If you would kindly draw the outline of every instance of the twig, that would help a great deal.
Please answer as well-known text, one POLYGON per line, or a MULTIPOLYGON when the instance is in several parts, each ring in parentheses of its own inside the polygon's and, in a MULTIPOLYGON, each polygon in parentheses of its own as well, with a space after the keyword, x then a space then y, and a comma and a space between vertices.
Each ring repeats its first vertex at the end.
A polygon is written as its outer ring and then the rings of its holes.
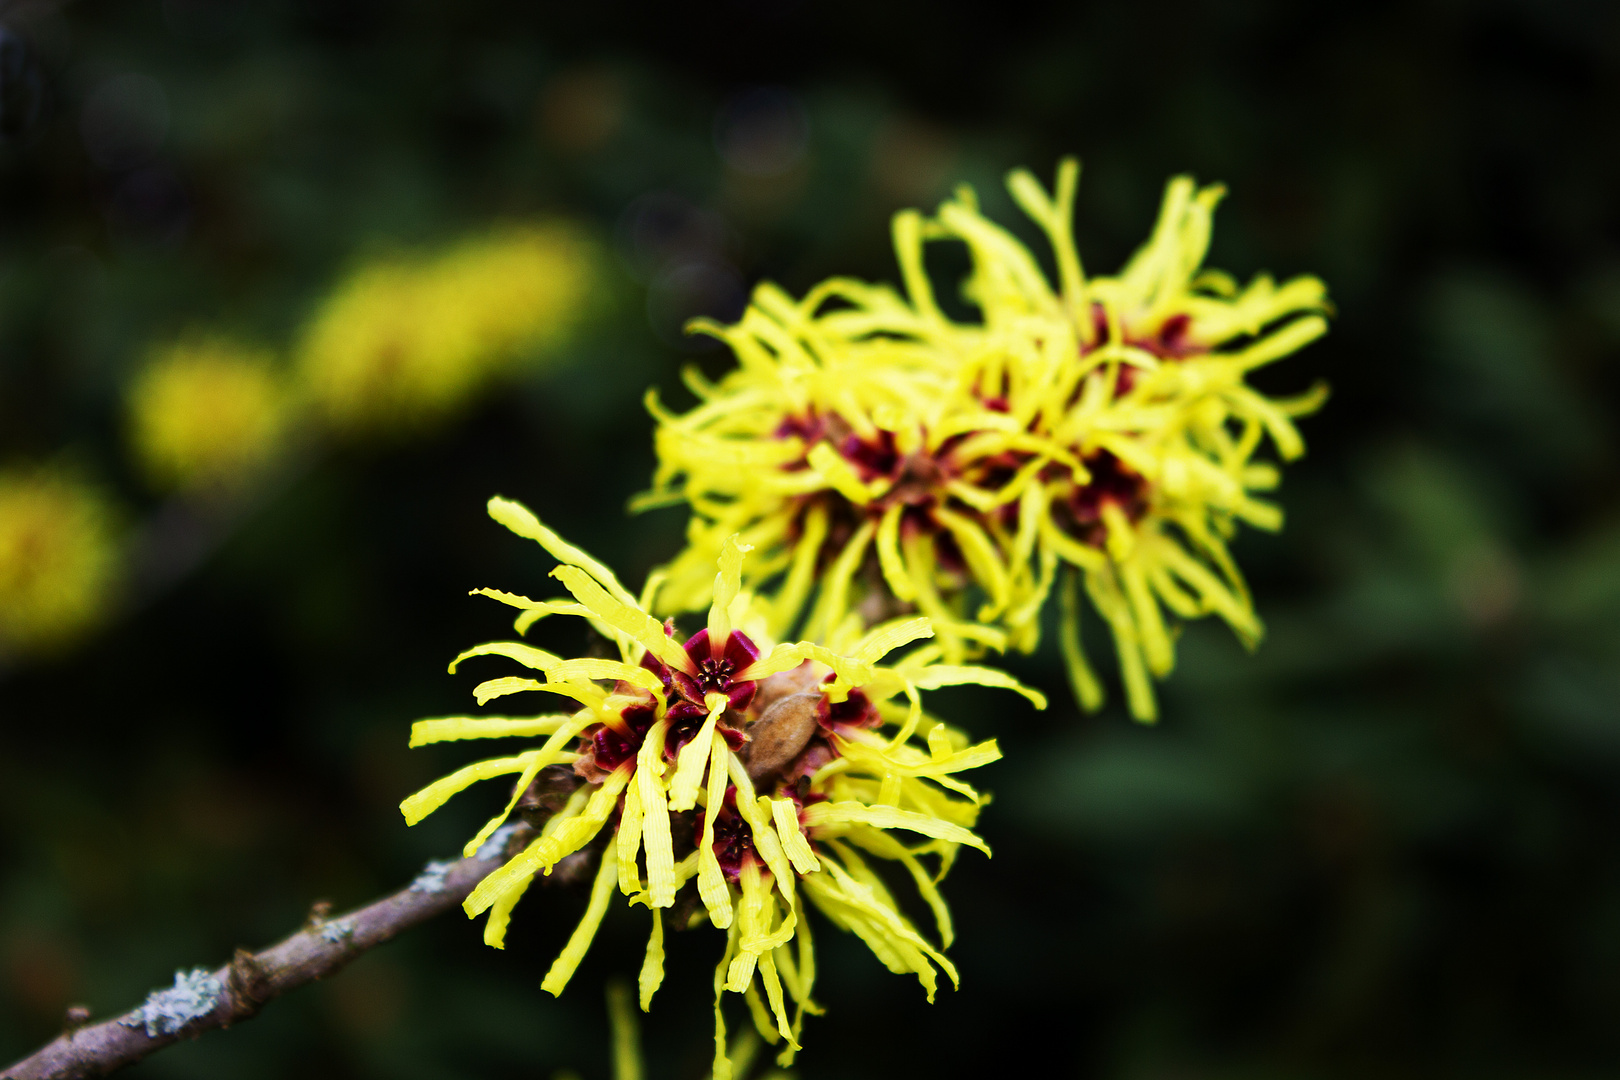
POLYGON ((72 1026, 54 1041, 0 1073, 0 1080, 61 1080, 105 1075, 185 1038, 250 1018, 272 999, 335 972, 365 952, 404 931, 459 905, 482 878, 502 864, 508 851, 527 842, 534 832, 528 825, 514 825, 501 829, 472 857, 453 862, 431 863, 408 888, 333 920, 319 904, 305 928, 277 944, 256 954, 240 948, 231 962, 211 972, 199 968, 189 973, 177 972, 174 987, 152 993, 141 1008, 94 1026, 72 1026))

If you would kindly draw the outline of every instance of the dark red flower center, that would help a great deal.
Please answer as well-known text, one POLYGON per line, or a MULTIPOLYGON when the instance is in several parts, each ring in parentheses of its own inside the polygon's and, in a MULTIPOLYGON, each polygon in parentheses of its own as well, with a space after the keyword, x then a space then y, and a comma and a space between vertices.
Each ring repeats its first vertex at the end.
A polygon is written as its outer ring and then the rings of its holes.
MULTIPOLYGON (((723 693, 729 698, 729 707, 740 710, 746 707, 755 692, 756 682, 736 679, 736 675, 753 663, 759 656, 759 650, 747 636, 739 631, 732 631, 721 648, 715 649, 710 646, 708 629, 704 628, 687 640, 683 647, 691 661, 692 673, 671 670, 668 674, 674 697, 707 713, 706 694, 723 693)), ((680 702, 673 698, 670 703, 672 715, 680 702)))
MULTIPOLYGON (((746 822, 735 809, 736 789, 728 788, 725 800, 715 818, 713 849, 720 867, 729 881, 738 881, 745 860, 757 860, 751 832, 746 822)), ((694 832, 694 844, 701 844, 707 811, 701 810, 695 815, 694 832)))
POLYGON ((1086 484, 1073 489, 1067 498, 1053 503, 1054 520, 1066 533, 1091 546, 1102 548, 1107 538, 1107 530, 1101 513, 1105 505, 1117 506, 1131 522, 1139 521, 1148 509, 1147 481, 1108 451, 1099 451, 1082 459, 1091 477, 1086 484))
POLYGON ((729 659, 705 659, 699 663, 699 674, 696 681, 699 689, 705 692, 712 691, 723 692, 730 687, 734 666, 729 659))
POLYGON ((594 763, 598 768, 610 772, 624 762, 635 757, 655 719, 655 710, 651 704, 639 704, 626 707, 621 714, 622 731, 605 725, 588 737, 589 747, 594 753, 594 763))
MULTIPOLYGON (((868 696, 859 689, 852 689, 844 701, 832 704, 824 695, 817 707, 817 722, 827 731, 835 731, 841 728, 875 728, 881 725, 880 714, 868 696)), ((831 683, 836 676, 829 675, 825 681, 831 683)))

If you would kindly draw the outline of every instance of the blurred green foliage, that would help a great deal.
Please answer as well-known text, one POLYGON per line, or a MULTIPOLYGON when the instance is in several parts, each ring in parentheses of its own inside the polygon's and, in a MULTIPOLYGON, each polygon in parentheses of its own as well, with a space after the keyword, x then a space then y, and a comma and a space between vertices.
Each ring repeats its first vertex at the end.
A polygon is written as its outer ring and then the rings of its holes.
MULTIPOLYGON (((457 761, 404 747, 411 719, 463 710, 475 676, 445 676, 447 659, 506 625, 469 587, 532 588, 544 562, 481 515, 489 493, 515 496, 633 580, 677 547, 678 515, 622 513, 651 470, 644 387, 678 395, 678 363, 727 364, 677 332, 688 314, 735 314, 747 284, 767 275, 798 291, 833 271, 889 279, 887 215, 970 180, 997 212, 1002 171, 1081 154, 1080 241, 1090 267, 1117 267, 1150 223, 1164 176, 1183 170, 1231 184, 1210 260, 1235 272, 1320 273, 1341 308, 1331 336, 1261 379, 1279 392, 1329 378, 1336 397, 1304 426, 1312 454, 1285 477, 1286 531, 1237 544, 1270 634, 1253 658, 1209 625, 1191 626, 1156 729, 962 691, 946 710, 1007 754, 983 779, 999 796, 982 821, 996 858, 962 857, 950 881, 964 988, 934 1004, 830 929, 819 936, 827 1017, 809 1025, 801 1077, 994 1074, 1014 1070, 1090 1076, 1609 1075, 1620 1062, 1620 514, 1616 499, 1620 326, 1620 14, 1576 0, 1310 8, 1262 1, 1107 7, 728 2, 700 8, 202 0, 9 4, 0 78, 0 460, 68 461, 126 499, 155 583, 117 625, 70 657, 6 671, 0 689, 0 1059, 53 1035, 68 1002, 121 1011, 186 967, 279 937, 321 896, 346 906, 398 885, 484 820, 476 798, 406 832, 399 798, 457 761), (331 452, 222 522, 146 495, 122 455, 122 393, 150 343, 196 325, 284 343, 348 267, 374 251, 439 244, 502 219, 554 212, 594 223, 619 254, 604 321, 570 358, 423 442, 331 452)), ((430 1077, 607 1072, 609 1038, 597 986, 639 965, 640 937, 610 920, 569 995, 555 1002, 536 988, 584 900, 563 886, 535 892, 502 954, 454 919, 418 932, 240 1027, 158 1055, 130 1075, 430 1077)), ((651 1078, 704 1075, 712 941, 673 934, 669 981, 643 1028, 651 1078)), ((1065 701, 1057 656, 1040 654, 1018 672, 1065 701)))

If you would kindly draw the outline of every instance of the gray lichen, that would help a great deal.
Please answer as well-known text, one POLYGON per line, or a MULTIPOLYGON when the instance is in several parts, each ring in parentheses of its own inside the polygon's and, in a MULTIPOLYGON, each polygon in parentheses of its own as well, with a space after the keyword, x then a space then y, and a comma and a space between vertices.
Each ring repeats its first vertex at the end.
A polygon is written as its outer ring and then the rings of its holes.
POLYGON ((475 857, 481 860, 496 858, 502 855, 510 837, 520 826, 516 822, 499 827, 478 849, 475 857))
POLYGON ((125 1026, 133 1028, 143 1027, 148 1037, 153 1038, 178 1032, 187 1024, 212 1012, 217 1005, 223 990, 222 983, 205 969, 197 968, 188 973, 177 970, 173 987, 152 992, 142 1007, 119 1021, 125 1026))
POLYGON ((333 944, 338 944, 352 937, 356 927, 355 921, 352 917, 330 921, 324 924, 319 931, 323 940, 333 944))
POLYGON ((445 888, 447 874, 455 866, 455 862, 443 861, 430 861, 409 888, 411 892, 440 893, 445 888))

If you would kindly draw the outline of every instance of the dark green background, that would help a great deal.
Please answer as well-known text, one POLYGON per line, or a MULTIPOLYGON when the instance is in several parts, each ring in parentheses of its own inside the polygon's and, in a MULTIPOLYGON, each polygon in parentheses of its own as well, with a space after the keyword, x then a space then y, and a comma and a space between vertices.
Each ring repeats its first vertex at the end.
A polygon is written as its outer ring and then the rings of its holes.
MULTIPOLYGON (((0 461, 70 460, 123 497, 132 526, 158 512, 121 453, 119 391, 151 340, 202 324, 284 345, 324 290, 365 251, 435 242, 510 215, 562 212, 593 223, 617 253, 600 323, 571 359, 423 440, 329 449, 249 507, 203 563, 67 658, 12 668, 0 681, 0 1060, 50 1037, 70 1001, 113 1014, 187 967, 274 940, 318 899, 362 903, 455 848, 501 796, 494 784, 408 832, 394 807, 405 793, 468 758, 466 748, 406 751, 410 720, 465 709, 481 669, 444 675, 449 656, 506 628, 501 609, 464 595, 474 585, 544 593, 546 559, 482 517, 489 493, 514 495, 636 581, 679 542, 679 514, 622 515, 652 467, 644 386, 680 403, 679 363, 724 369, 724 355, 681 347, 669 330, 689 308, 670 256, 697 243, 714 265, 800 290, 832 271, 892 279, 886 216, 966 178, 1010 221, 999 175, 1022 163, 1047 176, 1062 152, 1084 158, 1078 224, 1089 267, 1113 270, 1148 233, 1164 178, 1180 170, 1230 184, 1210 261, 1237 273, 1320 274, 1340 308, 1331 336, 1260 377, 1278 393, 1330 379, 1335 397, 1303 426, 1312 452, 1286 474, 1287 531, 1237 543, 1271 632, 1252 659, 1214 624, 1189 628, 1157 729, 1134 727, 1116 701, 1097 718, 1076 715, 1049 652, 1017 666, 1058 700, 1042 715, 1001 694, 937 695, 940 707, 1007 752, 981 779, 999 796, 982 821, 996 858, 965 854, 950 882, 964 988, 932 1005, 853 942, 818 923, 827 1018, 809 1023, 801 1076, 1600 1076, 1620 1066, 1620 522, 1616 509, 1616 354, 1620 347, 1620 20, 1613 5, 1563 1, 1312 6, 1258 1, 1098 7, 728 0, 707 5, 143 2, 9 5, 1 19, 21 43, 0 91, 0 461), (808 155, 788 178, 751 182, 724 167, 712 133, 729 100, 765 84, 793 93, 810 117, 808 155), (154 78, 169 103, 162 142, 138 162, 94 163, 81 136, 85 105, 109 77, 154 78), (545 105, 583 72, 622 91, 623 121, 593 148, 558 140, 545 105), (647 205, 690 207, 673 233, 637 228, 647 205)), ((584 902, 566 889, 538 889, 520 908, 506 953, 484 949, 475 926, 445 918, 235 1029, 156 1056, 134 1077, 607 1076, 602 980, 638 967, 646 916, 617 911, 561 1002, 537 988, 584 902)), ((645 1026, 652 1078, 701 1077, 707 1063, 712 933, 671 940, 671 976, 645 1026)))

